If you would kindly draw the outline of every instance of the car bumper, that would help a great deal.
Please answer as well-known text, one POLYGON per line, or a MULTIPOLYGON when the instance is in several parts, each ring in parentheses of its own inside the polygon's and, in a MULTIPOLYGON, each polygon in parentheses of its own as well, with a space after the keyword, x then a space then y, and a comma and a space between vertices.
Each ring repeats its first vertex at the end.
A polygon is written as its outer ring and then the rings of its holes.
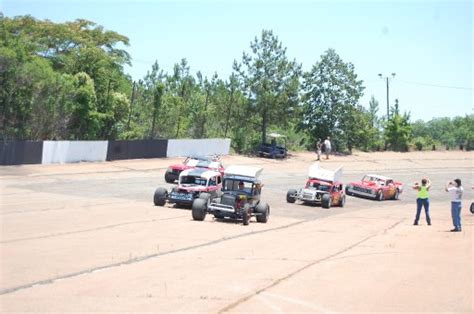
POLYGON ((362 196, 370 198, 376 198, 377 194, 374 194, 357 190, 349 188, 347 191, 347 193, 349 193, 353 195, 362 196))

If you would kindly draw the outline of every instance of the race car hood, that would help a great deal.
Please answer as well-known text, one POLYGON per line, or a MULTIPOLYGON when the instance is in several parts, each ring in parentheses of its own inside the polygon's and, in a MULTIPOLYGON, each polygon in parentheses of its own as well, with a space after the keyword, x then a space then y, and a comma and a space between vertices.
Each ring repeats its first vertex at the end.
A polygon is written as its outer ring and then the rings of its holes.
POLYGON ((374 182, 369 182, 364 181, 360 182, 351 182, 350 185, 354 186, 358 186, 368 188, 373 188, 375 189, 380 187, 380 185, 374 182))
POLYGON ((181 171, 189 168, 189 166, 182 164, 177 164, 169 166, 170 169, 175 170, 179 170, 181 171))
POLYGON ((208 187, 199 185, 194 185, 184 184, 185 185, 180 185, 178 188, 179 191, 192 192, 206 192, 208 187))
POLYGON ((312 188, 303 188, 302 191, 302 193, 306 194, 310 194, 314 195, 320 193, 318 194, 323 194, 328 193, 327 191, 323 191, 312 188))

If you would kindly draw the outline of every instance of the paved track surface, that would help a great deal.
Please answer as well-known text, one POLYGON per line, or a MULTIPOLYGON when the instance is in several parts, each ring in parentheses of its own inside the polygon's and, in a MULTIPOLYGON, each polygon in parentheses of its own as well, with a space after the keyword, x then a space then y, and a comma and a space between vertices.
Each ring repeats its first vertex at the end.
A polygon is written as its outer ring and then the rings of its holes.
POLYGON ((0 252, 1 256, 0 291, 0 312, 146 312, 313 312, 441 312, 473 312, 473 216, 467 209, 473 197, 473 154, 464 152, 426 152, 422 153, 358 153, 351 156, 334 156, 322 162, 323 166, 334 169, 344 164, 344 182, 359 180, 364 173, 381 173, 409 185, 423 176, 429 176, 433 183, 431 195, 432 226, 413 226, 415 192, 406 187, 399 201, 375 201, 348 196, 346 208, 325 208, 285 203, 286 190, 303 186, 308 168, 315 156, 309 153, 296 154, 284 161, 228 155, 222 159, 225 164, 257 165, 264 167, 263 199, 271 205, 271 216, 267 225, 252 221, 248 227, 234 221, 217 221, 208 216, 204 222, 192 222, 190 209, 152 206, 152 196, 156 186, 170 187, 163 179, 165 168, 181 159, 161 159, 63 165, 41 165, 0 167, 0 252), (462 217, 463 233, 450 233, 449 197, 443 189, 445 182, 461 176, 466 187, 462 217))

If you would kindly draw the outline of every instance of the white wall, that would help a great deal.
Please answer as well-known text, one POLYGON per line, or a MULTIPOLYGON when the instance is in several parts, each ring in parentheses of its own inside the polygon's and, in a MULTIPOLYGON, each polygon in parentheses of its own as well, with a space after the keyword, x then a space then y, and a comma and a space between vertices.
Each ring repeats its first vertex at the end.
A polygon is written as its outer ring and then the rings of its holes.
POLYGON ((195 155, 213 155, 211 154, 225 155, 229 154, 231 139, 169 139, 168 142, 167 153, 167 157, 173 157, 195 155))
POLYGON ((106 160, 108 141, 44 141, 43 144, 42 164, 61 163, 70 163, 84 161, 104 161, 106 160))

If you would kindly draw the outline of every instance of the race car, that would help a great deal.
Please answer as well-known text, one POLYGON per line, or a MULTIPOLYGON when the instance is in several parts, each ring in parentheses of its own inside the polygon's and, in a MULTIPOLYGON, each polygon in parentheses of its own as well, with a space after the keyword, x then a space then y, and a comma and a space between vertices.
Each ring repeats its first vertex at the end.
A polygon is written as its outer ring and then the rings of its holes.
POLYGON ((181 164, 176 164, 169 166, 165 173, 164 178, 167 183, 174 183, 179 177, 180 173, 184 170, 198 167, 199 168, 205 168, 214 170, 219 171, 222 175, 224 171, 224 168, 218 156, 190 156, 185 159, 181 164))
POLYGON ((248 225, 251 217, 256 217, 257 222, 263 223, 267 223, 270 213, 270 206, 260 200, 262 187, 263 186, 260 180, 260 175, 263 169, 259 167, 241 166, 231 166, 225 169, 223 180, 222 191, 222 195, 210 202, 206 196, 195 199, 192 205, 192 220, 203 221, 208 213, 219 219, 229 218, 236 220, 242 220, 244 225, 248 225))
POLYGON ((166 188, 161 187, 157 188, 154 194, 154 204, 157 206, 163 206, 166 202, 180 206, 185 206, 190 207, 195 199, 205 195, 206 199, 211 200, 221 195, 222 179, 220 172, 203 168, 194 168, 182 171, 179 176, 178 185, 172 188, 169 193, 166 188))
POLYGON ((334 171, 328 169, 324 169, 319 166, 319 163, 314 163, 309 169, 307 182, 305 186, 299 190, 293 189, 288 190, 286 198, 288 203, 294 203, 297 201, 306 204, 320 205, 324 208, 329 208, 334 205, 342 207, 345 205, 346 198, 344 192, 343 185, 340 181, 342 177, 342 166, 334 171))
POLYGON ((360 182, 352 182, 346 185, 346 194, 349 195, 360 196, 375 199, 381 201, 387 199, 392 199, 397 200, 403 191, 403 184, 399 182, 396 182, 391 178, 384 176, 372 174, 369 174, 364 176, 360 182))

